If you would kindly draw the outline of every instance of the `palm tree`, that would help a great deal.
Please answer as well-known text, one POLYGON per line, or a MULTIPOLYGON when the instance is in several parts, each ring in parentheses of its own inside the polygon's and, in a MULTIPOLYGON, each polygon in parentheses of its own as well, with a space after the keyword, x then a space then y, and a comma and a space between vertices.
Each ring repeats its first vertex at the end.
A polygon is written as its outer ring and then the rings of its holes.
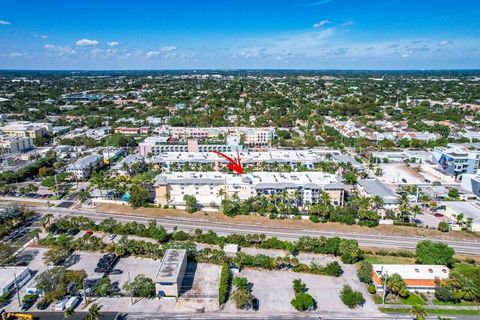
POLYGON ((219 196, 222 202, 225 198, 226 200, 227 194, 224 188, 220 188, 217 193, 216 196, 217 194, 218 198, 219 196))
POLYGON ((384 205, 384 201, 382 197, 378 195, 375 195, 372 199, 373 204, 374 204, 376 209, 377 209, 384 205))
POLYGON ((68 319, 72 318, 75 313, 74 309, 71 307, 66 309, 65 308, 64 314, 64 318, 65 320, 68 319))
POLYGON ((53 218, 53 214, 49 214, 51 213, 45 215, 40 219, 40 223, 45 230, 46 230, 51 223, 51 222, 53 218))
POLYGON ((414 221, 416 221, 416 219, 417 215, 421 213, 422 209, 421 211, 421 207, 417 204, 418 205, 413 206, 412 211, 414 215, 414 221))
POLYGON ((413 316, 415 320, 425 320, 428 315, 428 314, 422 306, 418 305, 413 305, 410 312, 413 316))
POLYGON ((85 319, 86 320, 100 320, 102 316, 101 311, 102 306, 100 306, 96 304, 92 304, 88 311, 88 313, 85 319))

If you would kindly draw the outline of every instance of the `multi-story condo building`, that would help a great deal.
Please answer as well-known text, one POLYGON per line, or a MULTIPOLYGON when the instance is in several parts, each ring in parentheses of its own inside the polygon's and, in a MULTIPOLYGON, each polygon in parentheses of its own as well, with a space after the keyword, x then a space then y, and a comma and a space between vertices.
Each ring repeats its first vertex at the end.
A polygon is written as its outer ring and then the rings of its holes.
POLYGON ((187 195, 192 195, 196 197, 198 205, 202 207, 214 207, 220 205, 222 200, 222 191, 227 196, 237 195, 240 200, 262 196, 268 197, 277 194, 285 194, 296 198, 297 204, 302 207, 308 204, 316 204, 324 191, 330 196, 331 202, 334 206, 344 206, 344 185, 340 176, 321 172, 307 172, 285 173, 262 172, 248 173, 240 176, 228 173, 210 172, 177 172, 175 173, 162 173, 155 178, 155 203, 159 205, 169 204, 181 207, 185 205, 183 198, 187 195))
POLYGON ((102 166, 105 158, 101 155, 89 155, 79 159, 75 162, 67 166, 66 171, 73 174, 76 179, 81 180, 87 179, 90 175, 93 170, 102 166))
POLYGON ((439 169, 446 174, 461 179, 463 174, 476 174, 479 168, 480 155, 480 151, 472 151, 462 145, 452 144, 447 147, 435 147, 433 153, 432 158, 432 162, 438 164, 439 169))
POLYGON ((143 156, 158 156, 166 152, 208 152, 212 151, 225 152, 231 152, 242 151, 243 147, 239 145, 237 140, 233 141, 229 141, 225 144, 200 144, 197 139, 190 139, 186 142, 175 142, 175 140, 171 138, 162 136, 147 137, 143 142, 139 143, 139 154, 143 156))
POLYGON ((0 153, 20 153, 34 149, 33 148, 33 142, 32 138, 26 137, 18 137, 0 136, 0 153))
POLYGON ((464 189, 474 194, 478 197, 480 197, 480 174, 465 174, 462 176, 461 187, 464 189))
POLYGON ((252 147, 256 147, 261 148, 270 146, 271 142, 275 135, 275 128, 271 127, 258 128, 242 127, 225 127, 205 128, 179 127, 163 126, 154 130, 155 132, 164 135, 181 140, 190 139, 216 138, 219 136, 237 135, 243 137, 245 145, 252 147))
MULTIPOLYGON (((277 150, 261 152, 244 151, 239 153, 242 164, 245 168, 251 168, 255 170, 268 171, 274 167, 280 165, 287 166, 294 170, 296 166, 302 165, 307 169, 313 169, 317 163, 325 161, 328 155, 333 155, 333 158, 340 155, 340 151, 328 149, 313 149, 309 150, 277 150)), ((214 170, 220 170, 227 162, 226 158, 220 157, 215 153, 209 152, 164 152, 153 158, 152 162, 161 166, 164 170, 169 171, 172 167, 181 168, 187 165, 191 168, 201 165, 211 165, 214 170)), ((226 155, 234 159, 238 158, 236 152, 225 152, 226 155)))
POLYGON ((0 129, 4 134, 13 137, 26 137, 34 139, 44 136, 48 132, 52 130, 52 124, 48 123, 33 123, 26 121, 17 121, 19 122, 10 123, 1 128, 0 129))

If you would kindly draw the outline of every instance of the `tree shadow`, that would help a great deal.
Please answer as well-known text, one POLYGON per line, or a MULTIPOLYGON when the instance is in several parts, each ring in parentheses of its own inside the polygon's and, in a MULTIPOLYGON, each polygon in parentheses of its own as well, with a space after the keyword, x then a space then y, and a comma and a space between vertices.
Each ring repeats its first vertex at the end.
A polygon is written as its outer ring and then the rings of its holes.
POLYGON ((62 265, 66 268, 70 267, 74 265, 80 261, 80 255, 78 254, 71 254, 70 256, 66 258, 62 265))
POLYGON ((32 262, 34 258, 38 255, 39 251, 38 249, 32 249, 30 250, 25 250, 20 253, 16 256, 15 263, 15 265, 20 266, 27 266, 32 262))

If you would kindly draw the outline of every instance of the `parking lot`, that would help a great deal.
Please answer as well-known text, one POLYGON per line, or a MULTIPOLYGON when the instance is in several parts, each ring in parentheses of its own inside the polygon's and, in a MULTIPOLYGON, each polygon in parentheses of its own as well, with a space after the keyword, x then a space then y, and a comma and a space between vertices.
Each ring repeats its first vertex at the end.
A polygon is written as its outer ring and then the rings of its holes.
MULTIPOLYGON (((355 266, 354 265, 342 266, 344 270, 344 274, 338 278, 327 276, 323 276, 297 273, 286 271, 264 271, 249 269, 242 270, 238 275, 247 278, 249 282, 253 284, 252 293, 259 301, 259 309, 257 313, 265 314, 288 313, 292 313, 296 311, 291 305, 291 301, 294 297, 293 287, 292 283, 294 279, 300 279, 306 284, 309 294, 317 301, 317 310, 323 313, 333 312, 338 313, 356 313, 364 315, 368 314, 375 315, 380 314, 369 294, 367 293, 364 285, 359 282, 356 275, 355 266), (366 301, 363 307, 358 307, 352 310, 344 305, 339 296, 341 290, 344 285, 349 285, 356 290, 361 291, 366 301)), ((226 311, 235 312, 236 308, 230 300, 225 307, 226 311)), ((256 312, 252 310, 242 310, 238 312, 256 312)))
POLYGON ((410 185, 415 184, 419 184, 432 183, 435 181, 440 181, 439 179, 428 173, 420 170, 420 166, 414 164, 407 166, 403 163, 383 163, 378 165, 382 170, 382 176, 377 177, 379 180, 387 184, 393 185, 400 184, 408 184, 410 185))

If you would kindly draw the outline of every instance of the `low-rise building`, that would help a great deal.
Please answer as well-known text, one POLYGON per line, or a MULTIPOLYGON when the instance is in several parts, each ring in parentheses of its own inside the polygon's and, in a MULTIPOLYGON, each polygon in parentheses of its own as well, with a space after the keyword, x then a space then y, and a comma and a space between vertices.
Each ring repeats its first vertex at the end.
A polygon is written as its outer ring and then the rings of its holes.
POLYGON ((74 175, 76 179, 83 180, 88 178, 93 170, 98 168, 102 166, 104 161, 103 156, 99 155, 89 155, 79 159, 73 163, 67 166, 66 170, 74 175))
POLYGON ((144 168, 146 164, 145 161, 145 157, 141 155, 136 154, 132 154, 127 156, 118 162, 111 168, 113 173, 116 175, 121 176, 130 176, 132 173, 134 166, 138 166, 140 168, 144 168))
POLYGON ((150 132, 150 128, 148 127, 118 127, 114 129, 115 134, 116 133, 118 133, 126 135, 130 135, 149 134, 150 132))
POLYGON ((34 123, 27 121, 18 121, 16 122, 10 123, 0 128, 1 131, 5 134, 12 137, 26 137, 30 138, 35 139, 42 137, 52 130, 52 125, 49 123, 34 123))
MULTIPOLYGON (((380 196, 383 202, 381 207, 385 210, 396 210, 398 207, 399 198, 397 193, 389 188, 384 184, 377 179, 360 179, 358 182, 358 187, 360 194, 370 197, 380 196)), ((384 213, 382 210, 381 212, 382 216, 384 213)))
POLYGON ((213 151, 224 152, 231 152, 242 151, 243 147, 232 141, 226 144, 200 144, 197 139, 190 139, 186 142, 176 142, 176 140, 165 136, 155 136, 153 137, 149 137, 139 144, 139 154, 143 156, 158 156, 166 152, 209 152, 213 151))
POLYGON ((372 280, 378 291, 383 291, 383 284, 382 279, 387 278, 395 274, 399 274, 404 281, 408 290, 415 291, 434 291, 436 286, 435 281, 437 279, 442 280, 447 279, 449 275, 449 271, 448 267, 441 265, 410 265, 388 264, 374 264, 372 267, 372 280))
POLYGON ((32 138, 28 137, 18 137, 0 136, 0 153, 12 153, 12 154, 25 152, 26 151, 32 150, 34 146, 32 138))
POLYGON ((154 280, 157 295, 161 297, 165 296, 170 297, 178 297, 179 296, 183 280, 187 267, 188 262, 187 257, 187 251, 184 249, 167 249, 160 265, 156 273, 154 280))
POLYGON ((198 206, 209 208, 220 205, 223 197, 236 195, 241 201, 253 197, 263 196, 267 198, 273 195, 286 195, 295 201, 298 207, 317 203, 320 199, 322 192, 326 193, 330 196, 331 202, 334 206, 344 206, 344 186, 341 177, 333 174, 318 172, 297 172, 293 173, 261 172, 247 173, 240 176, 228 173, 212 172, 177 172, 173 173, 162 173, 155 178, 155 203, 161 205, 168 204, 184 208, 185 204, 183 197, 188 194, 196 197, 198 206))
POLYGON ((0 295, 6 295, 13 291, 16 287, 20 288, 27 282, 31 279, 31 275, 30 271, 28 267, 0 267, 0 295))
POLYGON ((480 232, 480 202, 476 201, 447 201, 439 203, 439 208, 445 208, 444 211, 445 215, 450 219, 455 222, 457 221, 460 214, 463 215, 463 221, 468 227, 471 231, 476 232, 480 232))

